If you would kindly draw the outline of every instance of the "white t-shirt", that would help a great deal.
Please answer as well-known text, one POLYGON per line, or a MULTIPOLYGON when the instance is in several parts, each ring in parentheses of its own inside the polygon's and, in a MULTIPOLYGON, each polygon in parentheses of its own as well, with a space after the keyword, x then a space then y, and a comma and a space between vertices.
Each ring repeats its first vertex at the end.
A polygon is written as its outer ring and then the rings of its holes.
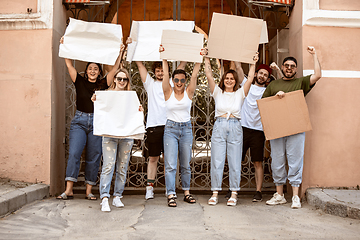
POLYGON ((261 87, 257 86, 254 84, 252 84, 248 93, 244 101, 244 103, 241 110, 241 120, 242 126, 251 129, 260 130, 258 131, 263 131, 260 114, 256 100, 260 100, 262 96, 266 88, 267 87, 261 87))
POLYGON ((239 119, 241 118, 240 112, 245 98, 245 94, 243 88, 239 88, 236 92, 222 92, 218 85, 215 85, 214 91, 212 95, 215 101, 215 117, 218 117, 224 115, 222 114, 227 114, 227 118, 228 117, 232 114, 234 116, 239 119))
POLYGON ((148 96, 148 110, 146 128, 151 127, 161 126, 166 124, 166 111, 165 100, 161 81, 155 81, 148 73, 146 79, 146 80, 143 84, 148 96))
POLYGON ((167 101, 165 101, 167 112, 167 119, 171 120, 175 122, 186 122, 190 121, 190 111, 192 103, 187 94, 186 90, 185 89, 183 98, 180 101, 176 99, 174 92, 173 90, 170 97, 167 101))

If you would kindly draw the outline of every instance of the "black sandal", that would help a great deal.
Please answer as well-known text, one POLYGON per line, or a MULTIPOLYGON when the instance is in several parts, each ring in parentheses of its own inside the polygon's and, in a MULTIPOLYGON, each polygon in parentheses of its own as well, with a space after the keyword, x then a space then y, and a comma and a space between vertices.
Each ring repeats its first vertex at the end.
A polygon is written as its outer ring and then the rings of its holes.
POLYGON ((168 206, 171 207, 177 207, 176 199, 173 195, 173 197, 168 198, 168 206))
POLYGON ((195 203, 196 203, 196 199, 190 194, 184 196, 184 201, 188 203, 192 203, 190 204, 195 203))

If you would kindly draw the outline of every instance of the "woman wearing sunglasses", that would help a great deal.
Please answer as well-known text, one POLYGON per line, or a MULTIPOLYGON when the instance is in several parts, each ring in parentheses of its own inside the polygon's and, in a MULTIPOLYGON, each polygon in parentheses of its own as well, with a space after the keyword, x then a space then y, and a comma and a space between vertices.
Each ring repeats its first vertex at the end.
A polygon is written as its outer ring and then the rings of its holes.
MULTIPOLYGON (((84 77, 79 74, 73 65, 72 59, 64 59, 69 72, 70 77, 76 89, 76 112, 74 117, 71 122, 69 137, 69 156, 67 164, 65 182, 66 180, 66 188, 64 192, 56 198, 62 200, 73 199, 73 186, 74 182, 77 182, 80 166, 80 160, 83 150, 86 146, 85 172, 86 194, 86 199, 91 200, 98 200, 92 193, 92 188, 96 183, 102 153, 101 142, 101 137, 93 135, 93 114, 94 108, 91 98, 95 90, 105 90, 110 84, 113 77, 120 64, 120 57, 125 47, 122 44, 119 56, 112 69, 104 79, 102 76, 102 69, 99 63, 90 62, 86 65, 84 77)), ((63 44, 65 40, 63 36, 60 40, 60 44, 63 44)))
MULTIPOLYGON (((102 171, 100 177, 100 183, 99 188, 101 201, 101 211, 107 212, 111 211, 109 204, 111 182, 114 172, 116 173, 112 205, 116 207, 125 207, 121 200, 123 191, 125 187, 127 170, 134 139, 126 138, 121 138, 103 137, 102 143, 103 159, 102 171)), ((108 90, 113 91, 130 91, 129 75, 128 71, 123 68, 117 70, 110 86, 108 90)), ((91 100, 96 101, 96 95, 94 94, 91 100)), ((139 106, 139 111, 143 111, 141 106, 139 106)))
MULTIPOLYGON (((200 68, 200 63, 196 63, 193 70, 189 84, 185 88, 186 78, 186 73, 184 70, 180 69, 175 70, 172 75, 173 87, 171 87, 169 77, 169 72, 167 60, 163 60, 163 67, 164 73, 162 85, 163 89, 167 114, 167 120, 164 132, 164 152, 165 172, 166 190, 168 199, 168 207, 177 207, 176 198, 176 191, 175 182, 177 167, 177 160, 179 154, 179 159, 181 174, 181 178, 182 188, 184 192, 184 201, 188 203, 195 203, 196 201, 194 197, 190 194, 190 187, 191 173, 190 164, 193 138, 192 131, 192 126, 190 118, 190 112, 193 96, 196 89, 197 76, 200 68)), ((165 50, 161 45, 160 52, 165 50)))
POLYGON ((218 204, 218 193, 221 189, 225 159, 227 157, 229 172, 229 183, 231 192, 231 196, 227 202, 228 207, 237 205, 237 193, 240 189, 241 171, 242 143, 243 139, 242 132, 242 126, 240 120, 240 114, 243 102, 248 93, 255 74, 255 64, 258 59, 258 52, 253 58, 254 62, 251 66, 249 72, 248 79, 242 88, 240 85, 241 81, 238 72, 243 75, 240 63, 235 61, 236 71, 231 69, 225 72, 221 78, 219 85, 216 85, 213 77, 209 58, 205 56, 205 72, 210 90, 211 94, 215 101, 215 120, 211 140, 211 189, 213 193, 211 197, 208 201, 209 206, 218 204))

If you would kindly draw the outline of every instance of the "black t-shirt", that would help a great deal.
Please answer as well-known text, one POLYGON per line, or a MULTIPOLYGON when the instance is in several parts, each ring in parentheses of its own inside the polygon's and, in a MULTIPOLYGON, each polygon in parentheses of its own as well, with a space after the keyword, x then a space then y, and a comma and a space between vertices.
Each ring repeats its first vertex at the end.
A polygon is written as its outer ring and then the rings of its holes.
POLYGON ((91 98, 95 90, 103 90, 107 89, 106 77, 95 83, 89 82, 86 78, 82 77, 78 72, 77 75, 76 79, 74 83, 76 90, 76 100, 77 110, 87 113, 93 113, 94 111, 93 103, 91 100, 91 98))

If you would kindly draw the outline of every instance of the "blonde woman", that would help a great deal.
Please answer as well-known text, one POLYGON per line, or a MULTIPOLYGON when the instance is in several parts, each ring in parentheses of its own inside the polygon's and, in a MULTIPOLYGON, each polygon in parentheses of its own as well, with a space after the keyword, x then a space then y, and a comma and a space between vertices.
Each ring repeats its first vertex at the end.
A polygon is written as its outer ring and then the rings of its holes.
MULTIPOLYGON (((121 200, 126 181, 126 177, 131 151, 135 139, 125 138, 121 138, 103 137, 102 143, 103 157, 103 164, 100 179, 100 198, 102 199, 101 206, 101 211, 106 212, 111 211, 109 204, 110 193, 110 188, 113 175, 115 170, 115 183, 113 196, 114 196, 112 204, 116 207, 125 207, 121 200)), ((115 72, 115 76, 108 90, 111 91, 130 91, 129 74, 126 69, 121 68, 115 72)), ((96 95, 93 95, 92 100, 96 101, 96 95)), ((142 107, 139 105, 139 111, 142 111, 142 107)))

